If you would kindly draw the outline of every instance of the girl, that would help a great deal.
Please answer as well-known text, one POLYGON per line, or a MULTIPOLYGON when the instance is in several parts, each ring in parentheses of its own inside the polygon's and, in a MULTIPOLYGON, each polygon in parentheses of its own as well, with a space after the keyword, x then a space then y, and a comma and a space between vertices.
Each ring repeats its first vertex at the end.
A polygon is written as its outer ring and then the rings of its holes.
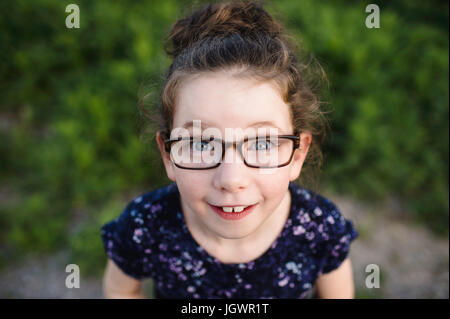
POLYGON ((102 239, 109 259, 104 277, 104 292, 106 297, 144 297, 140 291, 140 280, 151 277, 155 283, 155 296, 160 298, 308 298, 316 287, 317 296, 325 298, 353 298, 354 292, 351 263, 348 257, 350 244, 358 235, 351 222, 343 217, 335 205, 324 197, 295 183, 300 175, 305 159, 320 155, 319 145, 324 136, 324 123, 318 100, 305 83, 302 70, 280 25, 256 2, 233 2, 209 5, 176 23, 170 33, 171 46, 167 50, 173 59, 162 90, 160 107, 161 123, 156 138, 168 177, 173 183, 142 195, 130 202, 119 217, 102 227, 102 239), (215 139, 205 138, 206 130, 216 130, 215 139), (216 154, 207 161, 201 156, 212 153, 216 154), (262 128, 278 134, 260 134, 262 128), (177 130, 184 130, 184 136, 172 134, 177 130), (256 135, 244 134, 258 130, 256 135))

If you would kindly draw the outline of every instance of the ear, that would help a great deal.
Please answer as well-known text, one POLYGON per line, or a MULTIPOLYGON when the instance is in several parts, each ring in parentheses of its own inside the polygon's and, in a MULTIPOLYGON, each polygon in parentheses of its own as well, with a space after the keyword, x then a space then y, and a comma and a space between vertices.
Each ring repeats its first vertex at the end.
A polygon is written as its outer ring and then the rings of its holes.
POLYGON ((312 139, 312 135, 308 132, 303 132, 300 136, 300 148, 297 148, 294 152, 293 158, 291 163, 290 180, 291 181, 295 181, 300 175, 302 167, 307 155, 312 139))
POLYGON ((156 136, 156 141, 158 145, 165 168, 168 178, 173 181, 176 182, 175 175, 175 171, 173 163, 170 158, 170 154, 165 150, 164 144, 160 131, 157 131, 156 136))

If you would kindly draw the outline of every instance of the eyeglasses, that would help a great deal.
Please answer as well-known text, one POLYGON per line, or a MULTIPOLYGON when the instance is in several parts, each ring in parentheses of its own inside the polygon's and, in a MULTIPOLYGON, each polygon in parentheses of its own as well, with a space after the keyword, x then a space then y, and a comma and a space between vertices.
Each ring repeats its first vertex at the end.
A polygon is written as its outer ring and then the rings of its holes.
POLYGON ((170 157, 175 166, 185 169, 199 170, 216 168, 222 163, 225 156, 225 152, 229 146, 236 147, 247 166, 255 168, 277 168, 285 166, 291 162, 295 149, 299 148, 300 144, 300 137, 296 130, 293 135, 272 135, 253 137, 247 137, 240 141, 226 142, 219 138, 202 139, 198 137, 179 137, 175 139, 168 139, 164 141, 165 151, 170 154, 170 157))

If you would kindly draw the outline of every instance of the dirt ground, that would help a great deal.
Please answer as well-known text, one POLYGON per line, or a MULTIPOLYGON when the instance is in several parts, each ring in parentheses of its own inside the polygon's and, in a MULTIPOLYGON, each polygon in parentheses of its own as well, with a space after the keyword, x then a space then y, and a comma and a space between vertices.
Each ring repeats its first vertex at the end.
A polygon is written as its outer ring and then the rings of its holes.
POLYGON ((357 297, 364 298, 449 298, 449 240, 436 237, 426 229, 418 226, 412 221, 407 219, 406 214, 391 208, 370 208, 345 197, 332 198, 345 217, 352 220, 360 236, 352 245, 350 254, 353 264, 356 293, 357 297), (366 277, 372 272, 365 272, 368 264, 376 264, 381 272, 380 288, 366 288, 366 277))
MULTIPOLYGON (((368 207, 345 197, 338 197, 328 196, 337 205, 344 216, 353 222, 360 235, 358 239, 352 243, 350 255, 352 259, 356 293, 356 298, 449 298, 449 243, 448 238, 436 238, 427 230, 416 225, 405 217, 405 215, 393 208, 378 208, 368 207), (379 288, 366 288, 366 278, 370 273, 365 271, 368 264, 376 264, 381 272, 379 288)), ((57 254, 46 256, 30 256, 18 265, 11 265, 0 273, 0 298, 102 298, 101 279, 86 279, 81 275, 80 288, 67 289, 65 285, 66 277, 65 266, 70 263, 68 253, 63 251, 57 254)), ((152 280, 144 281, 144 291, 151 291, 152 280)))

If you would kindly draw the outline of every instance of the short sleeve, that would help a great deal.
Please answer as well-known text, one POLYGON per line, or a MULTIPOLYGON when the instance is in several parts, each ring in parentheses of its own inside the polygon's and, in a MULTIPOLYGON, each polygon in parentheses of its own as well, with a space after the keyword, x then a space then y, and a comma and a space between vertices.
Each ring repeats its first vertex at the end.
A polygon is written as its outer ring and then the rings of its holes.
POLYGON ((359 236, 351 221, 343 217, 337 208, 331 203, 331 209, 323 221, 323 229, 327 229, 325 236, 327 240, 324 242, 322 274, 328 273, 338 268, 349 255, 351 242, 359 236))
POLYGON ((144 231, 141 224, 137 222, 142 221, 139 210, 135 202, 130 202, 119 217, 107 223, 101 227, 101 235, 103 243, 107 256, 126 274, 134 278, 139 280, 149 276, 149 272, 146 268, 144 253, 144 248, 141 241, 143 240, 142 236, 144 231))

